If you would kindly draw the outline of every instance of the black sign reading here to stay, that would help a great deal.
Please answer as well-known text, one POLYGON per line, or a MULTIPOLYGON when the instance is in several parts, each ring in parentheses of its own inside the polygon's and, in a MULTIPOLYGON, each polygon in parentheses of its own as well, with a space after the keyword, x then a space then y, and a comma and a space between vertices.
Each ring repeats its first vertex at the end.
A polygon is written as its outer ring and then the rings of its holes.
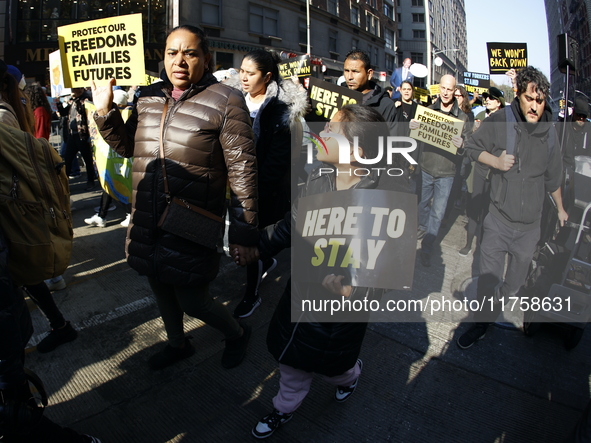
POLYGON ((489 60, 489 74, 503 74, 512 68, 516 69, 520 69, 527 66, 527 43, 487 43, 488 56, 489 60))

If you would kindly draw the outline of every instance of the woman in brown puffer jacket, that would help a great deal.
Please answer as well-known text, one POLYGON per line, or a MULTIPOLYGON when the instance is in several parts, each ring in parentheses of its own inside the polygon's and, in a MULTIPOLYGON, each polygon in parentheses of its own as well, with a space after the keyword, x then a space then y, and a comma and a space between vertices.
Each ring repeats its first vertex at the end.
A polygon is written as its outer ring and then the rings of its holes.
POLYGON ((247 254, 256 254, 257 235, 257 169, 251 124, 244 99, 238 91, 218 83, 211 73, 212 65, 206 37, 202 30, 193 26, 183 25, 174 29, 167 37, 165 61, 166 79, 142 89, 132 115, 125 124, 112 102, 114 79, 105 87, 92 87, 96 110, 95 119, 103 137, 121 156, 134 157, 132 215, 126 242, 128 261, 132 268, 147 276, 161 312, 169 342, 165 349, 150 358, 149 363, 153 369, 160 369, 193 354, 194 349, 184 334, 182 317, 184 312, 215 327, 225 334, 226 347, 221 364, 227 368, 237 366, 243 359, 250 332, 246 324, 242 329, 224 305, 212 299, 208 292, 208 284, 217 276, 219 261, 218 251, 187 240, 160 228, 157 224, 168 205, 159 153, 161 117, 163 120, 163 145, 166 161, 166 173, 170 194, 218 216, 223 217, 227 180, 232 192, 230 215, 230 242, 247 254))

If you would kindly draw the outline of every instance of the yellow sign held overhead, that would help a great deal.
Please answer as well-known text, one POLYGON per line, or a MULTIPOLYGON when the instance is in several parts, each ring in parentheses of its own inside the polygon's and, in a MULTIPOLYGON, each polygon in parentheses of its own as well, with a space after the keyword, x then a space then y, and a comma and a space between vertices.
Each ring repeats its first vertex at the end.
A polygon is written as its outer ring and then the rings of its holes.
POLYGON ((58 37, 63 69, 65 87, 87 87, 93 80, 98 85, 105 85, 110 78, 115 78, 120 86, 145 85, 145 67, 142 22, 142 13, 134 14, 90 21, 58 27, 58 37))

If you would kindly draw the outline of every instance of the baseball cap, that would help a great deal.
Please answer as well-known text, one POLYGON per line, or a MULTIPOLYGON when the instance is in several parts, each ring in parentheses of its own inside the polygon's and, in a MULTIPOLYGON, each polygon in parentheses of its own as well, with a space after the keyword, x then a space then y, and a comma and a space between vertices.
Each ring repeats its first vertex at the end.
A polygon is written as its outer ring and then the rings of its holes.
POLYGON ((488 92, 484 92, 482 95, 485 99, 489 97, 498 100, 500 103, 502 108, 505 107, 505 103, 504 94, 502 91, 495 87, 489 87, 488 92))
POLYGON ((7 72, 11 74, 16 80, 20 89, 22 90, 26 87, 26 82, 23 75, 20 70, 16 67, 12 65, 8 65, 7 68, 7 72))

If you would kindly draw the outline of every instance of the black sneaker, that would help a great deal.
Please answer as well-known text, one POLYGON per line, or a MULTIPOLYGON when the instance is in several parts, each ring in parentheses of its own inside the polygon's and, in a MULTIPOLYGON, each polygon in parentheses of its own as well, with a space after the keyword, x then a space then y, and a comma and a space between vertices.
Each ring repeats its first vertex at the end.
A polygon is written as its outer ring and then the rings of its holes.
POLYGON ((153 370, 159 370, 167 367, 179 361, 187 358, 195 354, 195 348, 192 346, 187 337, 185 337, 185 346, 182 348, 172 347, 168 343, 164 349, 151 356, 148 360, 149 367, 153 370))
POLYGON ((41 353, 46 353, 50 352, 54 350, 61 345, 72 341, 76 339, 78 335, 77 331, 72 327, 69 321, 67 321, 65 326, 59 329, 52 329, 48 335, 37 345, 37 351, 41 353))
POLYGON ((245 356, 247 347, 252 331, 251 327, 247 325, 242 325, 243 332, 241 336, 232 340, 226 340, 225 350, 224 350, 221 363, 223 368, 230 369, 236 367, 241 363, 245 356))
POLYGON ((488 325, 481 323, 475 323, 471 328, 459 337, 456 342, 459 348, 463 349, 467 349, 474 345, 478 341, 485 337, 486 332, 488 325))
POLYGON ((272 413, 262 418, 252 430, 252 435, 259 439, 263 439, 268 437, 272 435, 279 427, 281 425, 288 422, 293 417, 293 413, 282 413, 275 409, 274 409, 272 413))
POLYGON ((253 294, 246 294, 242 300, 235 309, 234 313, 234 317, 239 318, 246 318, 250 316, 260 305, 262 301, 261 297, 258 295, 258 291, 253 294))
MULTIPOLYGON (((337 386, 335 394, 335 400, 339 402, 343 402, 347 400, 354 392, 357 386, 359 380, 359 376, 352 385, 348 386, 337 386)), ((363 363, 361 359, 357 359, 357 366, 358 364, 361 371, 363 367, 363 363)))
POLYGON ((466 245, 466 246, 459 250, 458 252, 460 256, 465 257, 469 255, 472 250, 471 245, 466 245))
POLYGON ((426 252, 422 251, 420 253, 420 258, 421 264, 425 267, 430 267, 431 265, 431 254, 426 252))
POLYGON ((88 191, 94 190, 96 185, 95 184, 94 182, 87 182, 87 184, 85 190, 88 191))

